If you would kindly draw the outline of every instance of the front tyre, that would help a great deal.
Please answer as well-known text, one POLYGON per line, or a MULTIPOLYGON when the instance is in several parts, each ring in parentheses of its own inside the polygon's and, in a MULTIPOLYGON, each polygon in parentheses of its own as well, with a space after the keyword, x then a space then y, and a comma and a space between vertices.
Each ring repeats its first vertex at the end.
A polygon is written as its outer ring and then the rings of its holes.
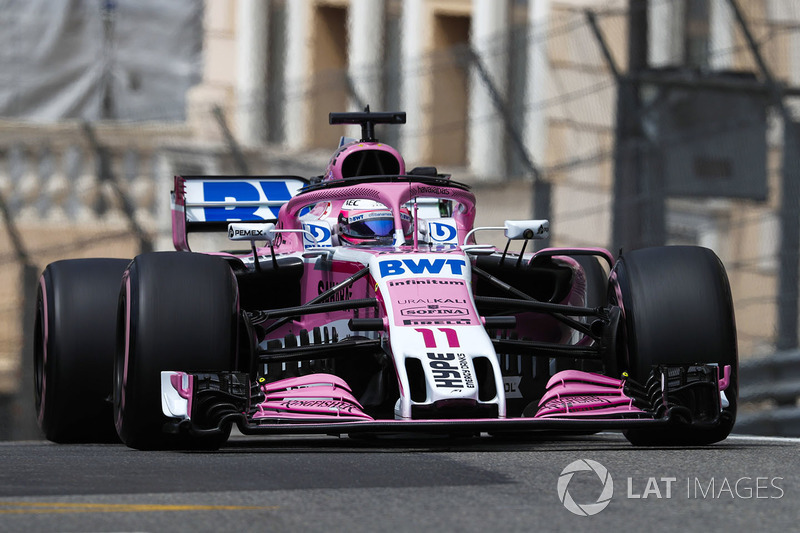
POLYGON ((160 372, 165 371, 230 371, 236 368, 239 300, 236 280, 227 263, 218 257, 184 252, 157 252, 137 256, 125 273, 119 300, 117 342, 117 351, 114 369, 114 416, 117 432, 126 445, 139 449, 156 449, 182 447, 217 448, 227 439, 228 433, 223 431, 215 435, 192 439, 162 432, 163 425, 169 420, 161 412, 160 372))
POLYGON ((697 445, 717 442, 727 437, 735 421, 738 391, 738 363, 735 320, 731 294, 726 272, 719 258, 709 249, 690 246, 673 246, 642 249, 629 252, 618 260, 611 275, 610 300, 623 308, 623 353, 626 346, 628 352, 620 354, 621 365, 628 368, 630 376, 641 385, 646 382, 654 366, 660 365, 717 364, 721 375, 725 365, 731 366, 731 382, 724 394, 729 405, 722 407, 718 425, 711 427, 698 427, 688 424, 666 430, 639 429, 626 431, 626 436, 634 445, 697 445))

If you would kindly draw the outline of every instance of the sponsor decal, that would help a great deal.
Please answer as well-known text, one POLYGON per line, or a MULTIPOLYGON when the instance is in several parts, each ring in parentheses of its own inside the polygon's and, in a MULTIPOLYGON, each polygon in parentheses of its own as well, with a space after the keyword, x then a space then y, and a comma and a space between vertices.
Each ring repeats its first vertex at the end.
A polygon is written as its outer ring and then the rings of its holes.
POLYGON ((468 359, 466 355, 462 353, 458 354, 452 353, 439 353, 427 352, 428 363, 434 379, 434 383, 437 388, 461 389, 475 387, 468 359))
MULTIPOLYGON (((391 210, 381 210, 379 211, 371 211, 352 215, 347 218, 347 221, 351 223, 364 220, 375 219, 384 220, 393 218, 391 210)), ((411 221, 410 216, 404 213, 401 213, 401 220, 411 221)))
POLYGON ((434 242, 443 243, 449 243, 455 240, 457 233, 456 227, 442 222, 428 222, 430 237, 434 242))
POLYGON ((331 230, 327 223, 304 222, 303 225, 303 229, 309 232, 313 235, 313 239, 308 234, 303 233, 304 248, 319 247, 332 247, 332 237, 331 230))
POLYGON ((598 404, 611 404, 611 400, 605 397, 597 395, 586 395, 582 396, 573 396, 553 399, 545 403, 541 409, 567 409, 570 411, 581 411, 599 408, 598 404))
POLYGON ((519 389, 519 385, 521 380, 521 376, 503 376, 503 380, 505 396, 507 398, 522 398, 523 396, 519 389))
MULTIPOLYGON (((352 298, 352 284, 349 284, 331 295, 330 297, 325 300, 327 302, 349 300, 352 298)), ((318 294, 322 294, 339 283, 336 282, 328 282, 320 281, 318 284, 318 294)))
POLYGON ((262 229, 250 228, 252 229, 246 229, 229 227, 228 234, 228 239, 233 239, 237 237, 266 237, 266 232, 262 229))
POLYGON ((316 407, 329 408, 327 409, 350 412, 360 412, 355 405, 348 402, 337 400, 289 400, 280 403, 280 405, 286 408, 292 409, 316 407))
POLYGON ((466 304, 469 302, 465 299, 441 298, 424 298, 420 299, 419 298, 415 299, 401 299, 396 302, 399 304, 452 304, 457 303, 466 304))
POLYGON ((450 306, 430 305, 424 307, 418 307, 401 309, 401 315, 406 316, 466 316, 470 314, 470 312, 468 308, 450 306))
POLYGON ((476 325, 479 323, 471 319, 416 319, 412 320, 402 320, 402 325, 408 326, 447 325, 476 325))
POLYGON ((465 282, 460 280, 444 280, 426 279, 420 280, 408 279, 410 280, 393 281, 387 282, 390 287, 409 285, 429 285, 427 284, 436 285, 465 285, 465 282))
POLYGON ((392 312, 396 325, 477 325, 481 323, 469 297, 468 286, 464 280, 443 278, 439 279, 425 278, 413 278, 387 282, 392 312), (441 321, 445 319, 456 319, 456 321, 450 320, 441 321))
POLYGON ((426 258, 415 260, 416 259, 391 260, 383 260, 379 262, 379 269, 381 277, 384 277, 407 274, 419 275, 428 274, 439 274, 444 271, 448 271, 453 275, 463 275, 466 264, 465 260, 461 259, 449 259, 439 258, 431 260, 426 258))
MULTIPOLYGON (((206 202, 240 202, 287 201, 292 198, 287 183, 280 181, 243 181, 221 180, 219 181, 207 181, 202 183, 202 200, 206 202)), ((203 207, 204 221, 253 221, 273 219, 278 218, 279 206, 268 207, 253 205, 254 206, 212 207, 203 207)))
POLYGON ((450 189, 442 187, 430 186, 418 186, 411 189, 411 196, 422 194, 429 194, 441 196, 451 196, 452 192, 450 189))
POLYGON ((386 209, 386 206, 382 203, 367 199, 351 199, 344 201, 342 208, 361 209, 386 209))
POLYGON ((475 386, 472 375, 470 369, 469 361, 466 355, 462 353, 463 354, 458 354, 459 367, 460 367, 467 388, 475 388, 475 386))

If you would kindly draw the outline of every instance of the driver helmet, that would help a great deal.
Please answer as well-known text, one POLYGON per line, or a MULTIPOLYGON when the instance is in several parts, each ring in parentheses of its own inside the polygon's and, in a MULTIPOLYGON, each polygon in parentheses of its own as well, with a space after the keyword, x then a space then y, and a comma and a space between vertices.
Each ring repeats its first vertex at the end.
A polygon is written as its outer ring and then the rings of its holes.
MULTIPOLYGON (((381 203, 371 200, 358 199, 344 201, 338 218, 340 239, 344 242, 353 245, 373 244, 390 245, 394 243, 394 219, 391 210, 381 203)), ((413 230, 412 219, 409 209, 401 208, 400 216, 402 223, 403 234, 408 237, 413 230)))

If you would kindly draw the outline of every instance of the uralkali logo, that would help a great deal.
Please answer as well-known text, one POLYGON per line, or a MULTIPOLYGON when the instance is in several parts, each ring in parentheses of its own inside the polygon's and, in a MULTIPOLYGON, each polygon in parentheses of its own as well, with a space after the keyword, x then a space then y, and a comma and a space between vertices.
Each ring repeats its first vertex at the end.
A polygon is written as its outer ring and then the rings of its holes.
POLYGON ((567 510, 579 516, 592 516, 600 512, 607 507, 610 502, 613 495, 613 481, 611 475, 603 465, 595 461, 588 459, 579 459, 566 466, 562 471, 558 479, 557 488, 558 495, 560 500, 567 510), (575 473, 582 471, 593 471, 597 476, 602 485, 601 493, 595 502, 578 504, 571 496, 568 487, 575 473))

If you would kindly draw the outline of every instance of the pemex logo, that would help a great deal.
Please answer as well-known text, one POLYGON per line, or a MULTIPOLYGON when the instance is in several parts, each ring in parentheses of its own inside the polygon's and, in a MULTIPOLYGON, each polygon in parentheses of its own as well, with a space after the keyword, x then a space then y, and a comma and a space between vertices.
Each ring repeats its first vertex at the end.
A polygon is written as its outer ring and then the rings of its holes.
POLYGON ((587 459, 579 459, 566 466, 562 471, 558 480, 557 487, 558 497, 567 510, 579 516, 591 516, 597 514, 607 507, 613 495, 613 481, 611 476, 603 465, 595 461, 587 459), (568 486, 575 473, 581 471, 593 471, 602 483, 602 490, 596 502, 592 503, 576 503, 568 491, 568 486))

